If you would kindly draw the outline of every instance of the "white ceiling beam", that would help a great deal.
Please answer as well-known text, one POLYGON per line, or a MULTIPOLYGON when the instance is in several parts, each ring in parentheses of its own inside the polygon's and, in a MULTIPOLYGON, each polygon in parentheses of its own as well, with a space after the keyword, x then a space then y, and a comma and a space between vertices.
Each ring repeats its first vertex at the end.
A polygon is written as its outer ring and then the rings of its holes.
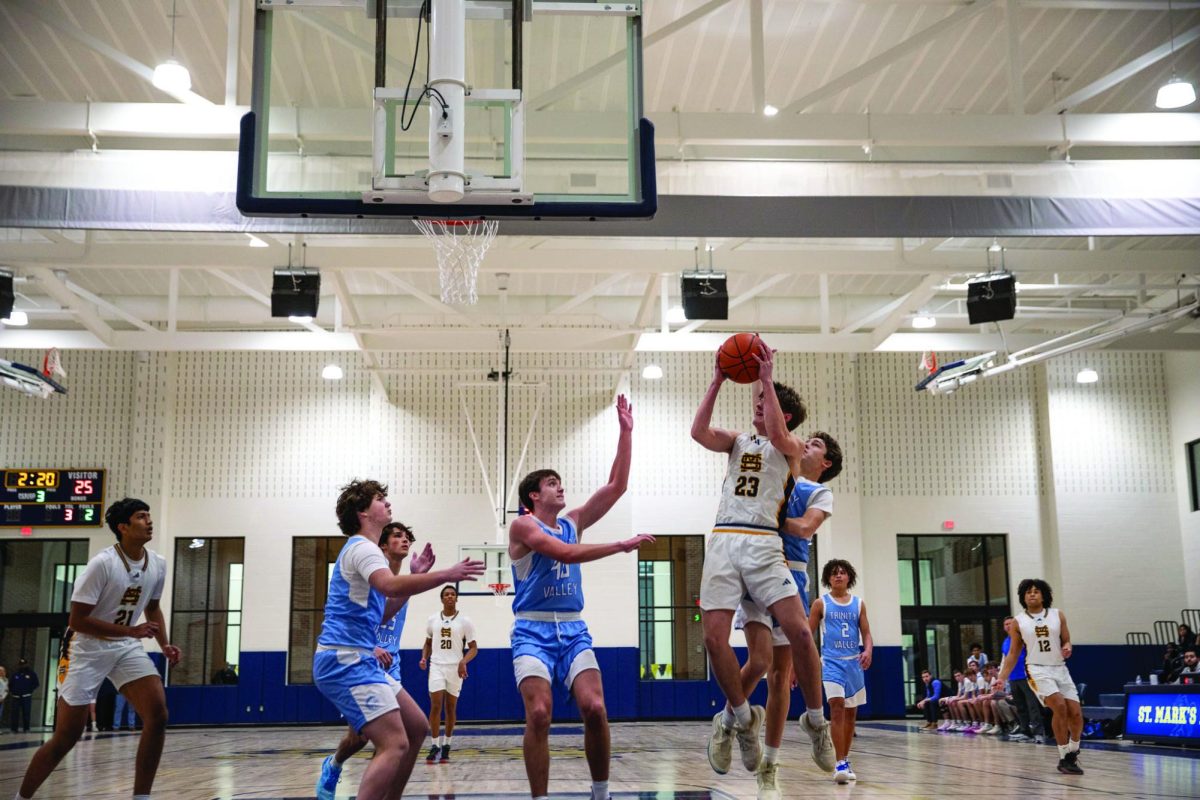
POLYGON ((1023 78, 1023 62, 1020 46, 1020 10, 1018 0, 1005 0, 1004 10, 1007 47, 1008 103, 1010 114, 1024 114, 1025 104, 1025 94, 1023 78))
MULTIPOLYGON (((758 284, 746 291, 729 300, 728 308, 731 310, 738 307, 787 279, 794 276, 787 274, 777 274, 758 284)), ((712 320, 694 320, 681 327, 676 333, 685 334, 696 330, 712 320)))
POLYGON ((169 270, 167 307, 167 333, 173 333, 177 332, 178 314, 179 288, 179 269, 174 267, 169 270))
MULTIPOLYGON (((1174 36, 1173 46, 1171 40, 1166 41, 1069 95, 1044 107, 1040 113, 1044 114, 1065 112, 1099 95, 1140 72, 1169 57, 1173 51, 1187 46, 1200 37, 1200 26, 1195 26, 1174 36)), ((1073 140, 1075 115, 1071 115, 1071 132, 1073 140)), ((1158 114, 1162 117, 1170 115, 1158 114)))
MULTIPOLYGON (((62 307, 70 309, 75 313, 75 319, 105 347, 113 343, 115 331, 105 322, 48 267, 33 267, 28 270, 30 275, 37 278, 39 287, 62 307)), ((10 332, 6 331, 6 343, 12 339, 10 332)))
MULTIPOLYGON (((609 69, 625 62, 628 53, 622 50, 594 64, 530 100, 527 107, 531 110, 541 110, 558 100, 567 96, 583 85, 598 77, 609 69)), ((642 45, 645 50, 729 3, 731 0, 710 0, 703 5, 651 33, 644 35, 642 45)))
MULTIPOLYGON (((228 273, 224 269, 208 268, 208 272, 241 291, 249 297, 270 310, 271 302, 270 298, 228 273)), ((322 334, 328 332, 313 321, 293 321, 289 319, 289 321, 307 329, 312 332, 322 334)))
MULTIPOLYGON (((339 270, 325 270, 322 274, 329 277, 330 281, 333 286, 336 298, 341 308, 345 323, 352 328, 358 327, 362 322, 362 318, 350 292, 343 273, 339 270)), ((382 380, 378 371, 380 364, 378 359, 374 353, 368 351, 361 335, 355 332, 354 337, 355 341, 363 355, 364 363, 370 372, 372 388, 382 397, 390 401, 390 396, 382 380)))
POLYGON ((831 333, 830 313, 830 302, 828 274, 822 273, 818 275, 819 285, 819 325, 821 334, 827 334, 831 333))
POLYGON ((240 37, 241 25, 241 11, 244 4, 239 0, 227 0, 227 42, 226 53, 224 106, 236 106, 239 77, 239 59, 241 47, 240 37))
POLYGON ((765 66, 763 18, 763 0, 749 0, 750 67, 752 83, 753 109, 755 113, 762 113, 766 104, 765 89, 765 66))
POLYGON ((458 318, 465 318, 465 314, 460 310, 450 305, 444 303, 425 292, 409 282, 402 279, 390 272, 381 270, 378 273, 383 279, 412 296, 423 303, 440 312, 458 318))
POLYGON ((1171 8, 1179 10, 1200 8, 1200 2, 1189 1, 1169 3, 1165 0, 1019 0, 1023 6, 1031 8, 1073 10, 1116 11, 1165 11, 1171 8))
POLYGON ((848 338, 859 335, 856 331, 891 313, 896 309, 902 306, 907 299, 907 294, 887 302, 864 315, 843 326, 835 335, 848 338))
POLYGON ((569 300, 546 312, 547 316, 551 316, 563 314, 581 305, 601 293, 629 278, 627 273, 617 273, 603 280, 581 293, 576 295, 569 300))
POLYGON ((98 307, 107 311, 112 315, 146 332, 157 334, 161 332, 125 310, 69 280, 63 282, 70 291, 98 307))
MULTIPOLYGON (((76 27, 65 22, 66 16, 46 4, 29 0, 8 0, 9 6, 35 18, 52 29, 72 38, 152 85, 153 72, 152 68, 121 52, 106 42, 76 27)), ((176 93, 157 89, 183 103, 206 105, 213 104, 208 99, 189 90, 176 93)))
POLYGON ((870 334, 871 340, 877 348, 902 325, 912 313, 916 312, 936 294, 945 278, 943 274, 931 274, 924 277, 918 286, 907 294, 902 302, 874 327, 870 334))
POLYGON ((971 20, 992 7, 994 0, 977 0, 977 2, 956 11, 904 41, 848 71, 820 87, 791 102, 783 109, 784 113, 797 114, 825 99, 837 95, 893 63, 922 48, 939 37, 971 20))

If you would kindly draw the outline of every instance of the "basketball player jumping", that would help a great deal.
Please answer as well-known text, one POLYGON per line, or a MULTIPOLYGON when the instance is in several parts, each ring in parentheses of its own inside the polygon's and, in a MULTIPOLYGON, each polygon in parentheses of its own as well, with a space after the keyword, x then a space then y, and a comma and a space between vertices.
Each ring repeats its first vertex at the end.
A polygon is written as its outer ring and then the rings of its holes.
POLYGON ((1018 586, 1018 599, 1024 610, 1016 616, 1017 628, 1010 635, 1010 646, 994 686, 999 689, 1011 674, 1022 648, 1026 651, 1027 682, 1041 703, 1052 710, 1052 724, 1060 758, 1057 768, 1063 774, 1083 774, 1078 759, 1083 721, 1078 692, 1064 661, 1073 653, 1066 618, 1059 609, 1052 608, 1053 594, 1048 583, 1040 579, 1023 579, 1018 586))
POLYGON ((514 577, 514 624, 510 635, 516 681, 527 717, 522 748, 533 800, 548 800, 549 732, 552 711, 551 681, 558 680, 572 693, 584 722, 584 749, 592 779, 591 800, 607 800, 611 750, 608 724, 600 673, 587 626, 580 616, 584 605, 579 564, 637 549, 642 543, 655 541, 651 535, 641 534, 622 541, 594 544, 581 544, 583 531, 601 519, 626 491, 631 458, 632 408, 623 394, 616 401, 619 426, 618 447, 607 484, 599 488, 583 505, 566 513, 561 477, 554 470, 537 470, 524 477, 519 486, 520 502, 532 512, 511 522, 508 549, 514 577))
POLYGON ((414 575, 394 575, 379 546, 383 529, 391 520, 391 506, 387 499, 387 487, 377 481, 353 481, 343 488, 336 505, 337 524, 348 540, 339 554, 330 580, 323 624, 313 662, 313 678, 319 690, 342 714, 352 729, 372 742, 375 752, 362 777, 357 794, 359 800, 399 799, 402 794, 428 728, 425 715, 398 682, 381 667, 374 652, 379 623, 395 614, 408 597, 446 583, 473 579, 484 572, 484 563, 467 558, 448 569, 414 575))
POLYGON ((431 702, 429 719, 433 743, 425 763, 449 763, 453 732, 456 722, 457 701, 468 673, 468 665, 478 654, 474 625, 471 620, 457 609, 458 592, 454 586, 446 585, 440 593, 443 608, 429 617, 426 626, 426 638, 419 667, 423 670, 429 669, 428 688, 431 702), (439 728, 444 707, 445 713, 445 732, 439 740, 439 728), (436 650, 433 643, 436 637, 437 643, 436 650))
POLYGON ((28 800, 78 741, 89 717, 89 708, 106 676, 133 706, 144 723, 135 761, 133 800, 148 800, 162 753, 168 714, 162 680, 139 639, 155 638, 170 664, 178 664, 181 650, 168 642, 167 629, 159 604, 166 573, 166 558, 145 548, 153 536, 153 524, 147 503, 126 497, 108 507, 104 519, 119 541, 91 559, 73 587, 69 624, 74 636, 66 654, 66 673, 59 691, 55 732, 33 755, 17 795, 17 800, 28 800), (146 622, 137 623, 144 611, 146 622))
POLYGON ((711 418, 719 390, 726 377, 718 365, 692 424, 692 438, 711 451, 730 454, 715 526, 706 546, 700 601, 705 640, 714 674, 730 705, 715 716, 708 748, 709 763, 718 774, 727 773, 731 760, 732 738, 736 735, 745 769, 757 771, 763 753, 757 736, 765 715, 762 707, 751 708, 743 688, 739 666, 729 641, 734 612, 746 596, 769 612, 783 632, 791 648, 792 664, 808 708, 799 723, 811 740, 813 760, 827 773, 835 769, 834 749, 821 704, 820 663, 795 579, 784 558, 778 533, 807 442, 790 432, 806 419, 806 410, 795 390, 773 381, 773 351, 763 346, 754 356, 759 364, 759 393, 753 412, 754 433, 742 433, 712 427, 711 418))
MULTIPOLYGON (((377 662, 399 686, 401 679, 399 655, 401 637, 408 610, 408 602, 404 600, 403 605, 390 619, 386 618, 377 626, 374 653, 377 662)), ((343 767, 347 760, 366 746, 368 740, 351 727, 347 730, 334 753, 324 759, 317 785, 317 800, 333 800, 343 767)), ((416 538, 410 529, 398 521, 384 526, 379 545, 385 556, 393 575, 397 575, 416 538)), ((411 564, 411 574, 427 573, 436 561, 431 546, 428 542, 421 554, 414 558, 411 564)), ((420 741, 409 743, 410 747, 419 748, 420 741)))
MULTIPOLYGON (((748 697, 763 675, 767 675, 768 691, 765 718, 763 758, 756 775, 758 786, 757 800, 777 800, 781 797, 778 782, 778 756, 790 702, 790 691, 793 672, 790 645, 783 631, 769 614, 751 600, 744 598, 734 617, 734 627, 743 630, 747 643, 748 657, 741 670, 742 689, 748 697)), ((833 479, 842 470, 842 453, 837 441, 824 432, 815 432, 808 440, 800 460, 801 475, 797 478, 788 502, 786 521, 781 531, 784 552, 806 613, 809 607, 807 590, 810 541, 826 518, 832 514, 832 493, 823 483, 833 479)))

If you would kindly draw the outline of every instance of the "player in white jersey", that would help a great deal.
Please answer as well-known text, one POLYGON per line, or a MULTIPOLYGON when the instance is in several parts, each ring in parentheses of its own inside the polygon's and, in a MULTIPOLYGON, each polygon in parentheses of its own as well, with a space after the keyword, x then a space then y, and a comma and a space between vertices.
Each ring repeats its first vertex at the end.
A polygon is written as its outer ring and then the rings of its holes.
POLYGON ((851 767, 848 756, 853 739, 858 706, 866 702, 865 678, 864 671, 870 667, 873 653, 873 642, 864 600, 848 591, 857 583, 856 571, 849 562, 841 559, 832 559, 823 566, 821 581, 831 591, 814 601, 809 623, 815 635, 819 625, 822 631, 822 680, 830 708, 832 733, 837 755, 835 782, 842 784, 858 779, 851 767))
POLYGON ((137 800, 149 799, 163 748, 167 718, 167 708, 162 681, 140 640, 154 637, 171 665, 178 663, 181 651, 169 642, 165 620, 159 605, 166 573, 166 559, 146 548, 153 535, 153 524, 147 503, 126 497, 107 508, 105 520, 118 542, 92 558, 73 586, 69 624, 74 634, 66 656, 66 673, 59 692, 55 730, 50 740, 41 746, 31 760, 16 798, 26 800, 31 797, 80 738, 99 687, 106 677, 126 696, 144 723, 136 758, 133 797, 137 800), (144 612, 146 621, 138 623, 144 612))
POLYGON ((429 718, 433 742, 425 763, 449 763, 453 732, 456 722, 456 707, 463 683, 468 674, 468 665, 476 656, 478 651, 473 622, 457 609, 458 592, 454 586, 447 585, 439 592, 443 608, 429 617, 426 626, 426 638, 419 667, 423 670, 429 668, 428 690, 431 702, 429 718), (439 738, 439 729, 444 708, 445 716, 445 733, 439 738))
POLYGON ((425 715, 402 687, 380 665, 374 652, 379 625, 398 611, 410 596, 449 582, 473 579, 484 572, 483 562, 466 558, 448 569, 413 575, 394 574, 379 547, 384 526, 392 521, 386 486, 374 480, 355 481, 344 486, 335 507, 339 529, 348 539, 337 558, 329 584, 324 617, 313 660, 313 680, 319 690, 342 714, 350 726, 373 744, 375 752, 362 777, 356 796, 360 800, 394 800, 402 795, 428 728, 425 715))
MULTIPOLYGON (((317 800, 333 800, 343 767, 346 761, 366 746, 369 741, 350 726, 347 730, 335 751, 323 761, 317 787, 317 800)), ((403 606, 389 619, 384 619, 376 629, 376 645, 373 653, 379 666, 399 683, 401 677, 399 667, 399 641, 402 631, 407 607, 403 606)), ((398 574, 416 538, 409 527, 397 521, 384 526, 379 545, 393 574, 398 574)), ((430 544, 426 543, 424 550, 412 560, 410 570, 412 574, 423 574, 429 571, 436 560, 430 544)))
POLYGON ((627 490, 632 448, 633 409, 623 394, 616 403, 619 426, 618 448, 607 481, 580 506, 564 513, 565 494, 560 474, 550 469, 537 470, 523 477, 518 490, 521 502, 530 513, 518 517, 510 524, 508 549, 514 577, 514 622, 510 633, 515 679, 523 701, 526 719, 522 751, 533 800, 548 800, 550 757, 548 739, 553 706, 552 681, 557 679, 572 694, 584 724, 584 751, 592 781, 591 800, 609 800, 610 736, 602 682, 589 631, 582 618, 583 602, 580 564, 620 553, 629 553, 655 538, 644 533, 617 542, 581 543, 583 531, 599 521, 627 490))
MULTIPOLYGON (((782 630, 766 610, 746 597, 735 613, 734 626, 745 633, 748 654, 741 670, 742 689, 748 697, 765 673, 768 686, 765 720, 763 758, 756 774, 758 787, 757 800, 778 800, 781 795, 778 780, 778 757, 790 704, 793 669, 790 645, 782 630)), ((800 472, 787 505, 787 518, 780 533, 787 562, 795 580, 806 614, 808 609, 807 576, 810 543, 818 528, 833 512, 832 492, 823 484, 840 474, 842 467, 842 452, 839 444, 826 432, 814 432, 806 443, 805 451, 800 460, 800 472)))
POLYGON ((1078 759, 1083 722, 1080 702, 1076 687, 1065 664, 1073 651, 1066 619, 1060 610, 1051 607, 1053 599, 1051 587, 1042 579, 1024 579, 1018 585, 1018 599, 1025 610, 1016 616, 1017 628, 1010 635, 1010 647, 994 685, 999 689, 1012 672, 1022 648, 1026 651, 1027 682, 1043 705, 1053 710, 1052 724, 1060 758, 1057 768, 1063 774, 1083 774, 1078 759))
POLYGON ((709 764, 720 775, 728 771, 733 739, 736 735, 744 768, 756 772, 763 756, 758 737, 765 713, 761 707, 750 707, 741 679, 740 667, 729 640, 734 613, 746 595, 775 618, 791 646, 793 667, 808 708, 799 723, 812 742, 813 760, 825 771, 832 772, 836 763, 828 724, 823 715, 819 660, 795 580, 785 559, 779 531, 806 441, 790 432, 806 419, 805 407, 793 389, 773 381, 773 352, 764 346, 754 355, 759 364, 759 392, 754 407, 753 434, 720 429, 710 424, 720 386, 727 379, 718 364, 690 429, 692 438, 710 451, 730 454, 716 523, 706 545, 700 599, 705 640, 713 673, 730 706, 715 715, 708 745, 709 764))

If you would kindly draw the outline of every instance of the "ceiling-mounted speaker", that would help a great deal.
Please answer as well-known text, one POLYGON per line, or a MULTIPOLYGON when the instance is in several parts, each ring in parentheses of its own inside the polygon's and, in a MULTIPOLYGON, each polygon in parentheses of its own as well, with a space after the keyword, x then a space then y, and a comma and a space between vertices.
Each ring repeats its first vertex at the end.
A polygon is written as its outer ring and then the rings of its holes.
POLYGON ((274 269, 271 297, 271 317, 316 317, 318 309, 321 281, 319 272, 315 270, 286 268, 274 269))
POLYGON ((9 317, 13 309, 15 300, 14 285, 14 278, 12 273, 5 270, 0 270, 0 319, 5 319, 9 317))
POLYGON ((970 324, 978 324, 988 322, 996 322, 1014 319, 1017 302, 1015 276, 1009 273, 994 273, 971 278, 967 284, 967 311, 970 324))
POLYGON ((726 283, 726 274, 714 272, 692 272, 682 274, 681 279, 682 304, 686 318, 690 320, 727 320, 729 300, 726 283))

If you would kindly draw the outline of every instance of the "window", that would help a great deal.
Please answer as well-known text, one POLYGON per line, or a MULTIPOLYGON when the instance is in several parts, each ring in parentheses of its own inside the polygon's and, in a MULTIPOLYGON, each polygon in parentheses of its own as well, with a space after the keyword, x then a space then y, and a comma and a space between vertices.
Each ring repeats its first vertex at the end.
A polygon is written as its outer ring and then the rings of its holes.
POLYGON ((244 537, 176 539, 171 627, 172 641, 182 649, 182 660, 169 671, 172 685, 199 685, 222 682, 216 677, 228 664, 236 670, 240 657, 243 571, 244 567, 244 537))
POLYGON ((1192 511, 1200 511, 1200 439, 1189 442, 1186 446, 1187 460, 1192 511))
POLYGON ((704 680, 708 677, 699 604, 700 581, 704 554, 704 536, 663 536, 653 543, 643 544, 638 551, 639 642, 640 676, 643 680, 704 680))
POLYGON ((903 679, 912 698, 916 693, 920 669, 927 668, 937 677, 948 681, 954 670, 964 668, 972 644, 979 643, 991 661, 998 660, 1004 637, 1003 620, 1010 612, 1006 538, 1002 535, 927 536, 923 535, 899 535, 897 539, 898 565, 902 625, 903 679))
POLYGON ((292 580, 288 665, 288 682, 292 684, 312 684, 312 661, 318 636, 324 619, 324 612, 329 584, 333 574, 334 565, 342 547, 348 539, 344 536, 328 537, 297 537, 293 539, 292 580))
POLYGON ((80 574, 88 559, 88 543, 87 539, 59 540, 0 540, 0 614, 69 613, 70 599, 75 578, 80 574))

